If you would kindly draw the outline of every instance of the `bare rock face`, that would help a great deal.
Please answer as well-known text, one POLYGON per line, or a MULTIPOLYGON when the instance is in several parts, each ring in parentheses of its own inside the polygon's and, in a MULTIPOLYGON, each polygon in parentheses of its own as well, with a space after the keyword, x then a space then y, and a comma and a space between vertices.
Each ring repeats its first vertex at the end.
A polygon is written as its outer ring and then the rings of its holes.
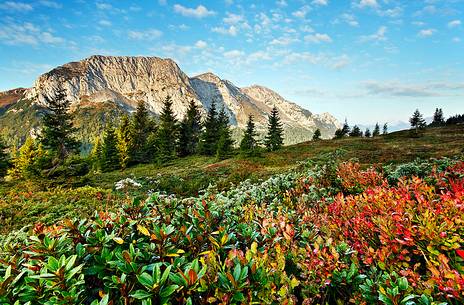
POLYGON ((174 111, 180 120, 186 112, 189 101, 194 100, 201 108, 204 113, 215 103, 218 110, 224 108, 228 114, 232 125, 243 128, 246 124, 249 115, 253 115, 257 126, 262 129, 266 128, 268 115, 275 104, 279 111, 284 127, 292 132, 298 131, 306 135, 285 142, 292 143, 309 139, 316 128, 320 128, 324 137, 331 137, 340 124, 331 114, 315 115, 294 103, 288 101, 275 92, 267 88, 257 85, 244 88, 239 88, 227 80, 223 80, 211 73, 206 73, 190 78, 170 59, 163 59, 155 57, 132 57, 92 56, 81 61, 68 63, 40 76, 36 81, 33 88, 26 90, 25 96, 39 105, 43 105, 48 97, 52 98, 58 90, 65 90, 74 110, 83 107, 91 107, 97 103, 114 103, 129 111, 133 111, 139 100, 147 103, 149 110, 158 115, 161 111, 163 103, 167 96, 172 97, 174 111))

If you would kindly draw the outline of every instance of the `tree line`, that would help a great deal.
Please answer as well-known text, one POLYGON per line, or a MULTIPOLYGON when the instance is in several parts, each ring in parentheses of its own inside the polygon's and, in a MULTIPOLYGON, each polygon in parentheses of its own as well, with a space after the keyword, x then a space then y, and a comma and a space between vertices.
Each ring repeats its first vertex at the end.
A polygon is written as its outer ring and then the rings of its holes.
MULTIPOLYGON (((73 117, 69 110, 70 104, 64 91, 59 91, 53 99, 47 98, 46 103, 47 107, 41 122, 42 129, 38 137, 29 136, 19 150, 13 149, 10 158, 2 141, 0 141, 0 178, 6 174, 14 178, 29 178, 43 176, 50 178, 62 175, 72 176, 85 174, 91 170, 100 171, 110 171, 122 169, 138 164, 151 163, 163 164, 175 158, 196 155, 213 156, 220 160, 229 157, 234 151, 234 144, 228 115, 223 107, 219 112, 214 101, 209 108, 206 117, 203 121, 200 109, 192 99, 182 120, 178 120, 174 114, 172 101, 169 96, 165 99, 158 121, 153 118, 144 102, 140 102, 131 116, 123 115, 117 125, 107 122, 102 134, 95 137, 90 154, 84 157, 80 155, 80 143, 73 137, 77 130, 73 125, 73 117)), ((269 115, 268 130, 264 143, 257 141, 257 134, 253 116, 249 116, 246 129, 239 145, 239 153, 245 156, 255 155, 262 143, 270 151, 279 150, 283 144, 283 128, 277 108, 275 106, 269 115)))

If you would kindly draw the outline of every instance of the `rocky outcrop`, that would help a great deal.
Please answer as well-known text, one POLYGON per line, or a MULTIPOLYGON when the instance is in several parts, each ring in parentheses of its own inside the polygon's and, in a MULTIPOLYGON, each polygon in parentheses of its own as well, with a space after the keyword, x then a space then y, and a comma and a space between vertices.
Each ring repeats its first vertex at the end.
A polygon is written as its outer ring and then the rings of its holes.
POLYGON ((161 111, 163 102, 167 96, 171 96, 173 103, 173 108, 178 118, 182 118, 185 113, 190 100, 194 100, 205 113, 214 101, 218 109, 224 108, 229 115, 231 124, 240 128, 245 126, 249 115, 253 115, 258 128, 264 129, 267 123, 267 117, 274 104, 278 109, 285 128, 293 132, 300 132, 306 135, 298 140, 286 141, 289 143, 309 139, 316 128, 320 128, 324 137, 332 136, 339 124, 337 120, 329 114, 316 115, 289 101, 270 89, 257 85, 244 88, 239 88, 229 81, 222 79, 211 73, 206 73, 190 78, 170 59, 163 59, 155 57, 132 57, 92 56, 81 61, 68 63, 40 76, 36 81, 33 87, 25 92, 25 97, 42 106, 46 101, 45 97, 53 97, 58 90, 65 90, 73 108, 90 107, 96 103, 114 103, 128 111, 132 111, 139 101, 145 101, 152 112, 158 115, 161 111))

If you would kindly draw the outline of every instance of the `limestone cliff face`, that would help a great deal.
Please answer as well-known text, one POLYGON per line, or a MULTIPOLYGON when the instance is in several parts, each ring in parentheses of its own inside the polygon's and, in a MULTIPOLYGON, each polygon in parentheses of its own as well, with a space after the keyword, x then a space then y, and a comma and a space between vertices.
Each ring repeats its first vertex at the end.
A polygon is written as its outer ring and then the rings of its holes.
POLYGON ((240 128, 245 126, 249 115, 253 115, 258 127, 264 129, 267 123, 267 117, 274 104, 278 109, 285 128, 293 131, 297 130, 307 134, 302 139, 286 141, 290 143, 308 139, 316 128, 320 128, 324 136, 330 137, 339 125, 338 121, 330 114, 316 115, 289 101, 270 89, 257 85, 244 88, 239 88, 227 80, 223 80, 211 73, 206 73, 190 78, 170 59, 163 59, 155 57, 134 57, 92 56, 81 61, 68 63, 40 76, 36 81, 33 87, 25 92, 25 97, 42 106, 45 102, 44 97, 53 97, 58 90, 65 90, 69 99, 72 103, 72 109, 78 109, 84 107, 91 107, 97 103, 114 103, 128 111, 132 111, 139 101, 145 101, 152 112, 156 114, 160 114, 164 99, 168 96, 172 97, 174 110, 179 119, 185 114, 189 101, 194 100, 205 113, 214 101, 218 109, 224 108, 229 115, 231 124, 240 128))

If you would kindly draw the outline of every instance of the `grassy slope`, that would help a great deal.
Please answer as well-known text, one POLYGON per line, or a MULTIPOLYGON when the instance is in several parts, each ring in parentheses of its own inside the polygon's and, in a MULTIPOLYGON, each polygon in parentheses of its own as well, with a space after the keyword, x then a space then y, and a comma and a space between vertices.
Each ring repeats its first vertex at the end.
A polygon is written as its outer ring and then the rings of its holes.
POLYGON ((201 157, 197 156, 176 160, 163 167, 152 165, 140 165, 121 172, 104 173, 92 176, 90 180, 91 185, 107 188, 111 188, 116 180, 133 176, 137 177, 170 178, 178 177, 184 179, 199 179, 203 181, 219 182, 220 187, 226 187, 229 182, 238 182, 248 178, 264 178, 276 173, 287 171, 297 166, 298 162, 308 159, 316 159, 324 154, 339 149, 345 151, 344 158, 348 159, 357 158, 361 164, 386 163, 401 163, 411 161, 417 158, 426 158, 452 156, 464 153, 464 126, 451 126, 453 127, 433 128, 426 129, 420 137, 412 137, 410 131, 402 131, 375 138, 349 138, 338 140, 324 140, 317 142, 308 142, 285 147, 279 151, 270 153, 266 152, 260 156, 249 159, 243 159, 237 156, 223 161, 218 162, 213 158, 201 157))
MULTIPOLYGON (((175 160, 163 167, 152 164, 136 166, 123 171, 88 175, 86 182, 88 186, 71 189, 62 188, 46 189, 33 183, 0 183, 0 234, 38 221, 50 224, 63 217, 90 216, 94 211, 127 203, 127 195, 112 190, 115 182, 128 177, 134 177, 143 183, 143 188, 137 191, 142 197, 147 190, 160 190, 184 196, 195 195, 210 184, 217 184, 219 189, 224 189, 249 178, 254 180, 267 178, 273 174, 288 171, 298 166, 298 162, 310 159, 317 159, 326 153, 341 149, 345 151, 344 159, 356 158, 365 165, 376 163, 403 163, 419 158, 454 156, 464 153, 464 126, 431 128, 424 131, 421 137, 413 138, 408 130, 372 139, 357 138, 303 143, 286 147, 277 152, 269 153, 265 152, 261 156, 248 159, 237 157, 218 162, 213 158, 197 156, 175 160)), ((137 192, 130 192, 132 197, 137 192)))

